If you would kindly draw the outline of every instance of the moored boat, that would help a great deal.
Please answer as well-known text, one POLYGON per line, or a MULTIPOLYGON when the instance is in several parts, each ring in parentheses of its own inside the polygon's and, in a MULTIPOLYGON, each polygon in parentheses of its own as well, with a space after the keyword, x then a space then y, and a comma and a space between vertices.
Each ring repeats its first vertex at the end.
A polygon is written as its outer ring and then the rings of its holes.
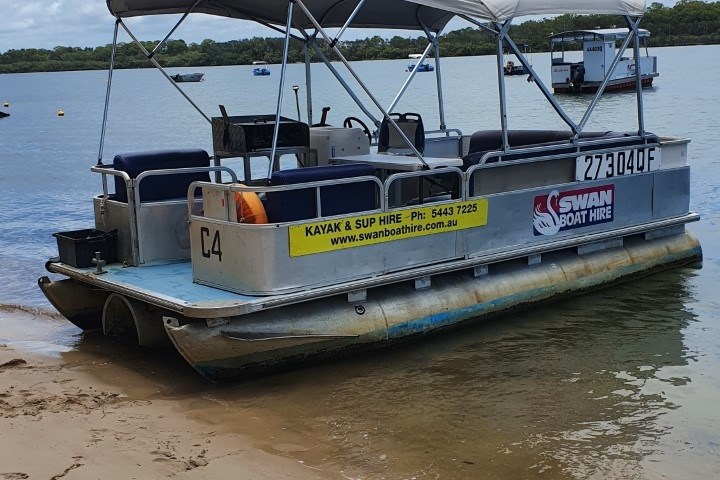
POLYGON ((204 73, 193 73, 189 74, 179 74, 171 75, 171 77, 174 81, 178 83, 185 82, 200 82, 204 80, 204 73))
POLYGON ((410 60, 406 68, 406 72, 412 72, 414 69, 418 72, 430 72, 434 71, 434 66, 427 62, 423 54, 410 54, 408 58, 411 59, 410 60))
MULTIPOLYGON (((522 64, 518 65, 512 60, 507 60, 504 67, 503 71, 504 75, 509 76, 527 75, 528 71, 522 64)), ((523 52, 528 60, 531 66, 532 64, 531 51, 531 47, 527 44, 517 45, 522 48, 523 52)))
POLYGON ((267 76, 271 74, 271 72, 266 61, 254 61, 252 64, 256 66, 253 69, 253 76, 267 76))
POLYGON ((4 118, 10 116, 10 114, 2 111, 0 111, 0 118, 4 118))
MULTIPOLYGON (((644 56, 639 55, 640 49, 636 48, 633 57, 622 56, 615 62, 617 43, 625 41, 628 37, 629 29, 614 28, 610 29, 584 30, 563 32, 551 36, 552 85, 555 93, 592 93, 596 92, 609 72, 612 72, 605 84, 605 91, 633 90, 639 82, 643 88, 651 87, 654 79, 657 75, 657 57, 649 55, 646 46, 644 56), (565 57, 565 45, 581 45, 583 61, 575 62, 566 62, 565 57)), ((637 37, 645 41, 650 35, 650 31, 643 29, 637 29, 637 37)))
MULTIPOLYGON (((588 131, 584 128, 611 76, 607 74, 580 122, 570 119, 506 31, 514 18, 541 13, 600 13, 624 15, 630 32, 613 61, 617 62, 635 36, 646 5, 638 0, 563 1, 550 12, 545 1, 491 0, 459 5, 453 0, 389 0, 364 4, 350 12, 322 2, 261 2, 237 0, 218 10, 215 3, 195 2, 193 11, 254 20, 283 29, 285 39, 279 91, 274 113, 229 115, 224 108, 212 118, 193 105, 208 121, 213 153, 198 149, 117 153, 109 164, 103 161, 104 118, 97 166, 91 167, 101 180, 102 190, 94 199, 95 228, 57 234, 60 258, 48 260, 47 269, 66 278, 55 282, 43 276, 38 284, 56 309, 83 329, 101 329, 108 335, 126 336, 148 348, 171 343, 200 374, 215 380, 388 345, 504 313, 640 277, 654 271, 701 260, 701 246, 684 226, 700 218, 690 210, 688 139, 645 131, 641 88, 637 88, 638 124, 632 131, 588 131), (389 106, 381 104, 342 53, 340 40, 347 27, 417 29, 426 33, 428 45, 422 57, 434 53, 440 127, 427 130, 420 114, 395 110, 418 70, 414 68, 389 106), (498 82, 500 106, 499 128, 466 133, 446 127, 438 40, 448 21, 456 15, 493 34, 497 44, 497 71, 487 81, 498 82), (566 126, 565 130, 508 130, 503 47, 508 46, 566 126), (343 122, 350 127, 312 126, 310 51, 323 61, 359 107, 343 122), (307 122, 281 116, 290 40, 300 41, 306 50, 307 122), (322 38, 371 101, 366 106, 327 57, 317 40, 322 38), (236 172, 222 163, 229 158, 240 158, 244 171, 236 172), (297 156, 297 166, 281 168, 281 155, 297 156), (256 179, 258 161, 269 170, 256 179), (368 117, 372 130, 358 116, 368 117), (326 28, 339 29, 332 37, 326 28)), ((185 1, 139 0, 131 6, 121 0, 108 1, 118 27, 127 28, 122 18, 145 14, 186 12, 185 1)), ((478 124, 486 124, 487 112, 477 112, 478 124)))

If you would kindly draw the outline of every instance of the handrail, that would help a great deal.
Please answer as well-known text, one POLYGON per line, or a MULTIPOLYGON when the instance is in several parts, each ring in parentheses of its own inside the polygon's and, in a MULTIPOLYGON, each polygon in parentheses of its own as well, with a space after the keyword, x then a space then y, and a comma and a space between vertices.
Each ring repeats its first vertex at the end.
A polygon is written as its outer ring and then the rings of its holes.
POLYGON ((120 177, 125 181, 128 199, 132 198, 137 201, 136 205, 140 205, 139 197, 129 190, 133 179, 137 187, 141 180, 148 176, 165 175, 167 174, 172 175, 177 174, 219 171, 226 171, 231 177, 233 182, 237 182, 237 177, 234 171, 228 167, 224 166, 194 167, 189 167, 169 169, 163 169, 149 170, 142 172, 134 179, 130 178, 127 172, 115 169, 109 165, 96 165, 91 168, 91 172, 103 174, 103 195, 106 199, 109 194, 105 179, 105 175, 110 175, 120 177))
MULTIPOLYGON (((503 156, 523 154, 574 148, 577 153, 582 152, 581 148, 586 147, 591 147, 596 145, 601 146, 606 143, 614 143, 640 141, 644 144, 648 144, 650 140, 657 140, 651 143, 660 143, 656 136, 649 136, 644 138, 639 136, 630 136, 626 137, 592 138, 584 140, 580 140, 576 143, 561 143, 549 145, 533 146, 515 149, 511 149, 507 152, 496 150, 490 151, 483 155, 477 165, 483 165, 491 158, 498 157, 501 162, 503 156)), ((533 161, 547 157, 532 157, 525 159, 514 159, 511 161, 533 161)), ((614 148, 616 150, 602 150, 605 151, 614 151, 629 147, 626 145, 615 147, 607 147, 610 149, 614 148)), ((561 155, 568 155, 569 151, 561 155)))
MULTIPOLYGON (((210 182, 196 181, 192 182, 188 189, 188 211, 189 217, 193 216, 192 209, 195 199, 195 189, 205 186, 210 186, 217 190, 233 192, 272 193, 291 190, 298 190, 316 188, 316 209, 318 216, 312 219, 300 220, 299 223, 319 218, 323 218, 321 214, 321 187, 336 186, 342 184, 369 182, 375 183, 378 189, 379 208, 368 211, 371 212, 386 212, 386 207, 385 198, 382 194, 383 190, 383 184, 376 176, 360 176, 358 177, 352 177, 284 185, 270 186, 247 186, 240 184, 219 184, 210 182)), ((296 223, 294 222, 279 222, 282 223, 296 223)))

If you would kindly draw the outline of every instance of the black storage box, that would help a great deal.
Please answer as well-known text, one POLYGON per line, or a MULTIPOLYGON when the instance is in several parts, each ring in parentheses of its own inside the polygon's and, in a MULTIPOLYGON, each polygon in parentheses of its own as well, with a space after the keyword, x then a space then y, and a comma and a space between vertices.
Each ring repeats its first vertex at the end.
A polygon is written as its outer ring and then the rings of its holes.
MULTIPOLYGON (((238 156, 264 149, 271 149, 275 125, 275 115, 249 115, 244 116, 212 117, 211 121, 214 153, 226 156, 238 156)), ((281 148, 288 147, 309 147, 309 126, 302 122, 281 116, 278 135, 277 147, 281 148)))
POLYGON ((117 240, 117 230, 106 232, 94 229, 83 229, 74 231, 53 233, 53 235, 57 240, 60 262, 79 268, 85 268, 94 266, 93 260, 95 257, 95 252, 100 252, 101 258, 106 264, 117 262, 116 246, 117 240))

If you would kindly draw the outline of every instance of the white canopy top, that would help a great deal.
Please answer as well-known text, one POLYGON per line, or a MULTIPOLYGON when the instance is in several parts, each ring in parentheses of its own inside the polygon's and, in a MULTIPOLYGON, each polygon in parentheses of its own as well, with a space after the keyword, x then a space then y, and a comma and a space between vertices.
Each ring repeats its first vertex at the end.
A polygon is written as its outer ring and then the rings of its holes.
POLYGON ((532 15, 567 14, 605 14, 641 16, 645 13, 646 7, 644 0, 404 0, 414 3, 428 6, 458 14, 464 14, 485 20, 501 22, 513 18, 532 15))
MULTIPOLYGON (((433 31, 441 30, 455 14, 464 14, 486 21, 504 21, 512 18, 531 15, 566 14, 607 14, 641 16, 645 13, 645 0, 366 0, 350 26, 358 28, 378 28, 421 29, 423 24, 433 31)), ((233 18, 252 20, 284 26, 289 0, 189 0, 107 0, 108 7, 113 16, 124 17, 184 13, 194 5, 194 12, 233 18)), ((303 0, 306 6, 324 27, 341 27, 357 4, 357 0, 303 0)), ((314 28, 305 16, 296 9, 293 24, 296 28, 314 28)))

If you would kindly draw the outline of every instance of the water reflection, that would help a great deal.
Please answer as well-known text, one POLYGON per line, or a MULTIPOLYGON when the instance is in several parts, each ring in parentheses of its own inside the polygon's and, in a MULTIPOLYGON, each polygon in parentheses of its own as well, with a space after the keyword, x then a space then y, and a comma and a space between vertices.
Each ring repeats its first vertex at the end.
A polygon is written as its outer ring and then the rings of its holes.
MULTIPOLYGON (((178 360, 122 354, 123 347, 103 346, 103 354, 131 369, 153 387, 129 393, 133 397, 148 391, 173 399, 193 399, 186 407, 187 414, 231 431, 250 433, 269 451, 290 456, 327 470, 340 471, 352 478, 529 478, 544 475, 560 478, 645 476, 643 458, 659 451, 658 440, 670 430, 660 420, 662 416, 684 405, 670 398, 691 381, 689 376, 681 373, 695 353, 684 345, 684 331, 695 315, 685 306, 693 301, 690 285, 696 271, 688 269, 667 272, 528 312, 520 313, 395 349, 231 385, 211 386, 201 381, 188 369, 178 367, 178 360)), ((68 360, 97 351, 100 337, 86 337, 73 352, 63 354, 68 360)), ((93 370, 107 382, 118 372, 110 366, 93 370)), ((142 385, 142 381, 121 376, 123 384, 142 385)))

